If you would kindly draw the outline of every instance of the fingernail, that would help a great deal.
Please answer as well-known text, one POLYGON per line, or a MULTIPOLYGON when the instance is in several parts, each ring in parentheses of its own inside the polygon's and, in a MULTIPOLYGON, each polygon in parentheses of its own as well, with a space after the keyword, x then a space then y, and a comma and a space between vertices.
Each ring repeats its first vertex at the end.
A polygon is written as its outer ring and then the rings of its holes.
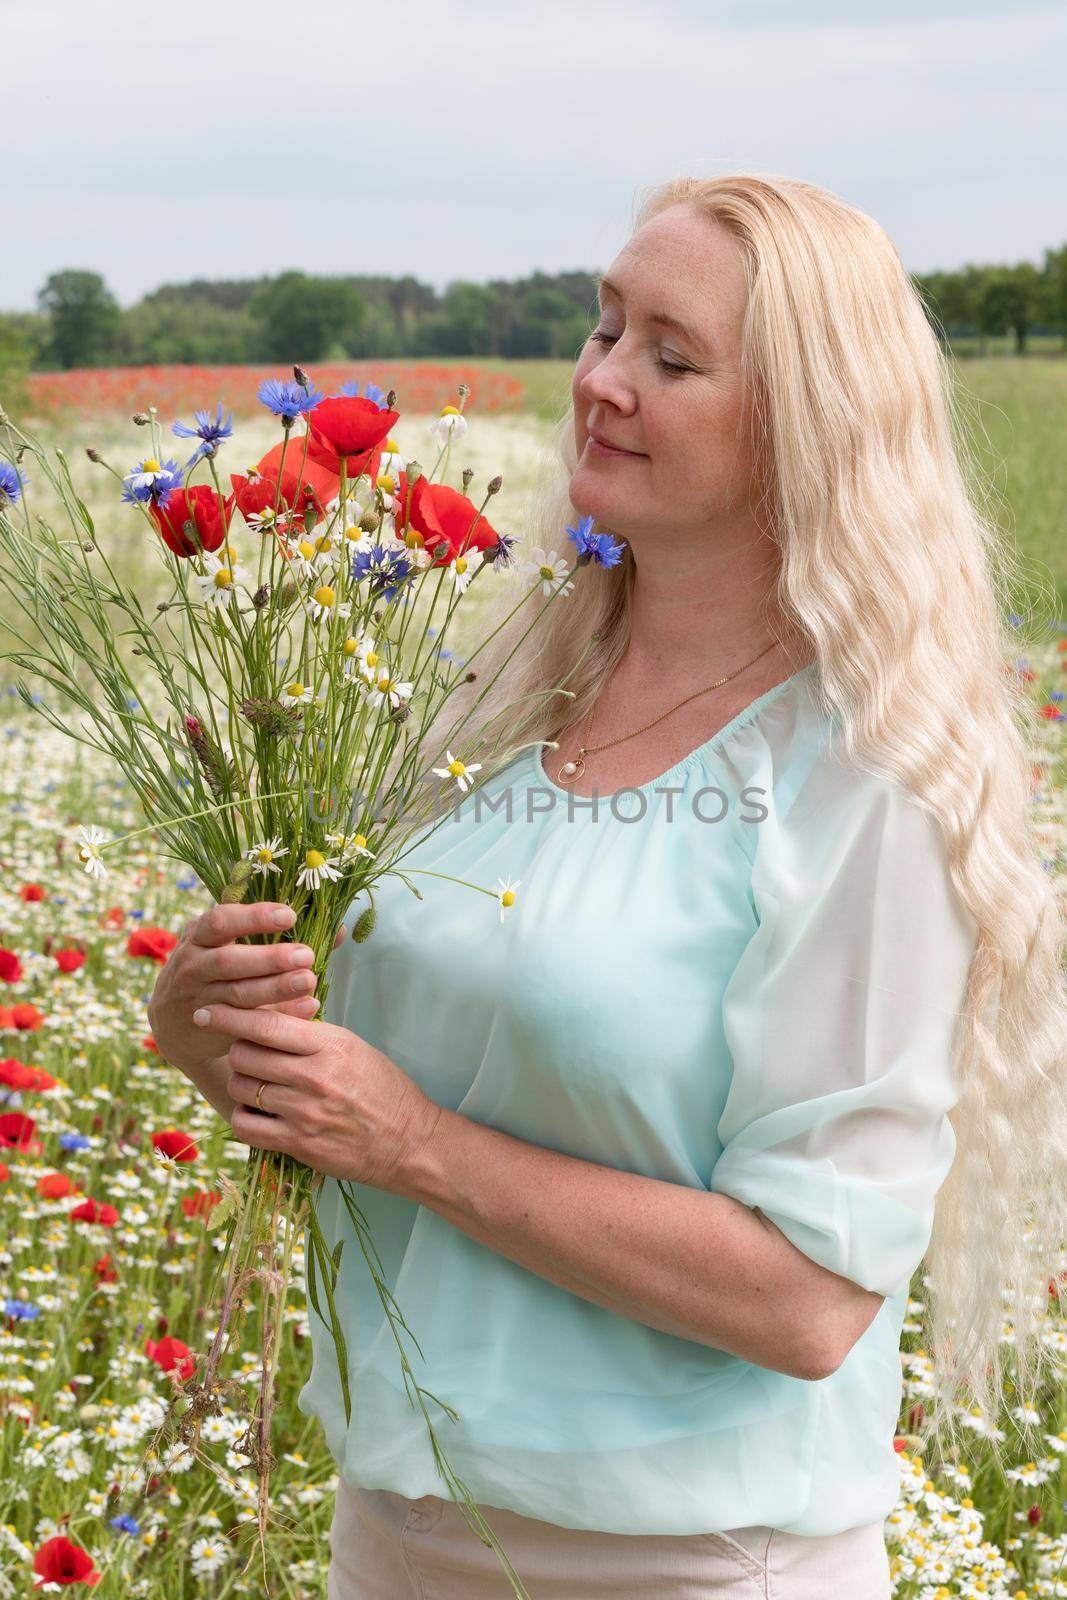
POLYGON ((193 1016, 193 1020, 197 1025, 202 1026, 206 1025, 210 1019, 210 1012, 208 1008, 201 1007, 194 1011, 193 1016))
POLYGON ((295 921, 295 914, 292 908, 280 908, 271 914, 271 920, 274 925, 281 928, 289 926, 292 921, 295 921))
POLYGON ((309 947, 298 946, 293 948, 289 956, 289 964, 294 967, 309 966, 314 963, 314 953, 309 947))

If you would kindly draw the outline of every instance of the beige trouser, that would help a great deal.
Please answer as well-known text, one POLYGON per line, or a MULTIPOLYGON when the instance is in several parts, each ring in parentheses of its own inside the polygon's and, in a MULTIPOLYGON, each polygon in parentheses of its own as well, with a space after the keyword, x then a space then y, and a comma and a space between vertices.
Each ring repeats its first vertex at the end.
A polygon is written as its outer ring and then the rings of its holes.
MULTIPOLYGON (((891 1600, 891 1582, 882 1522, 823 1537, 804 1537, 757 1525, 716 1533, 687 1535, 621 1534, 562 1527, 485 1504, 479 1509, 533 1600, 709 1600, 713 1597, 758 1600, 891 1600)), ((496 1553, 477 1538, 456 1502, 429 1495, 413 1500, 388 1490, 354 1488, 341 1479, 330 1536, 327 1600, 507 1600, 514 1592, 496 1553)))

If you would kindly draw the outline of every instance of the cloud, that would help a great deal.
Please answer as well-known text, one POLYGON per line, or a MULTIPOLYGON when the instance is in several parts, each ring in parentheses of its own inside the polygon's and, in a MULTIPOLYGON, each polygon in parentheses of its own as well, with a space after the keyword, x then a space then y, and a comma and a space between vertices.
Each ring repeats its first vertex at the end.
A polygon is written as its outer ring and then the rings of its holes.
POLYGON ((1035 4, 1013 14, 990 0, 868 3, 858 19, 835 0, 707 5, 695 0, 547 0, 536 6, 526 0, 403 0, 388 10, 322 0, 297 8, 270 0, 188 0, 173 35, 161 34, 141 7, 119 0, 107 10, 24 0, 7 26, 6 123, 25 135, 6 193, 16 225, 5 258, 0 304, 28 307, 48 272, 69 265, 100 269, 125 302, 161 282, 192 276, 249 276, 297 265, 311 271, 413 273, 432 283, 607 264, 625 237, 639 189, 678 172, 712 173, 737 167, 800 176, 828 186, 879 218, 914 271, 974 259, 1036 257, 1063 227, 1052 196, 1064 190, 1067 110, 1058 79, 1067 39, 1063 8, 1035 4))

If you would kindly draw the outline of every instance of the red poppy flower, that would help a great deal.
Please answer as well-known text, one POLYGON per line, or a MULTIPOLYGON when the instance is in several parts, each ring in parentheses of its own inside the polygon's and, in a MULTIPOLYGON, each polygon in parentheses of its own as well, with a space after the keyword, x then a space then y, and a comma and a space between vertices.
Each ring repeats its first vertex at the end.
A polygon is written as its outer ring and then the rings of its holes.
POLYGON ((10 1180, 10 1171, 6 1164, 0 1161, 0 1182, 5 1182, 10 1180))
POLYGON ((380 409, 368 398, 342 396, 321 401, 308 416, 308 458, 340 476, 342 461, 349 479, 368 471, 372 479, 376 477, 381 455, 380 447, 399 420, 399 413, 380 409))
POLYGON ((53 1200, 65 1198, 75 1191, 75 1186, 70 1178, 66 1174, 54 1172, 42 1176, 38 1181, 36 1187, 37 1194, 45 1199, 53 1200))
POLYGON ((196 1160, 201 1152, 189 1134, 177 1129, 168 1129, 152 1133, 151 1138, 153 1146, 166 1156, 180 1163, 190 1163, 196 1160))
POLYGON ((214 553, 223 544, 234 504, 233 496, 226 497, 222 507, 215 487, 201 484, 185 489, 172 489, 165 506, 152 503, 148 509, 167 547, 178 557, 189 558, 201 549, 214 553), (199 544, 184 530, 186 521, 194 524, 199 544))
POLYGON ((219 1191, 196 1191, 190 1195, 182 1195, 181 1200, 181 1207, 186 1216, 190 1218, 209 1214, 216 1204, 220 1202, 222 1197, 219 1191))
POLYGON ((13 1058, 0 1060, 0 1084, 17 1091, 32 1090, 36 1084, 36 1069, 13 1058))
POLYGON ((44 1019, 43 1013, 34 1005, 29 1003, 18 1003, 11 1008, 12 1019, 15 1027, 20 1030, 27 1031, 36 1031, 43 1025, 44 1019))
POLYGON ((0 1146, 12 1149, 29 1149, 34 1140, 35 1124, 33 1119, 21 1113, 10 1112, 0 1114, 0 1146))
POLYGON ((19 959, 15 953, 5 948, 0 948, 0 979, 10 983, 17 982, 22 976, 23 970, 19 959))
POLYGON ((15 1026, 14 1018, 12 1010, 8 1007, 0 1006, 0 1029, 13 1029, 15 1026))
POLYGON ((33 1570, 39 1576, 34 1588, 40 1588, 46 1583, 56 1583, 66 1586, 83 1582, 91 1586, 97 1585, 102 1577, 101 1573, 95 1570, 93 1559, 86 1551, 63 1536, 56 1536, 44 1542, 34 1554, 33 1570))
POLYGON ((71 1221, 82 1221, 105 1227, 114 1227, 119 1219, 119 1212, 113 1207, 90 1198, 77 1205, 69 1214, 71 1221))
POLYGON ((93 1272, 101 1283, 111 1283, 117 1281, 118 1275, 111 1262, 110 1254, 106 1254, 93 1263, 93 1272))
POLYGON ((1038 714, 1043 718, 1050 720, 1058 720, 1061 716, 1059 705, 1054 702, 1048 702, 1039 708, 1038 714))
POLYGON ((468 498, 444 484, 431 483, 423 476, 409 489, 405 473, 401 471, 394 503, 394 517, 398 535, 406 529, 421 536, 418 542, 431 552, 443 542, 450 546, 443 558, 436 559, 435 564, 450 564, 459 554, 472 549, 484 551, 498 544, 498 534, 468 498))
POLYGON ((165 1372, 175 1372, 182 1383, 194 1374, 196 1367, 196 1359, 187 1345, 180 1340, 167 1335, 157 1343, 148 1338, 145 1344, 145 1353, 165 1372))
POLYGON ((127 942, 127 952, 130 956, 151 958, 161 965, 167 960, 169 954, 178 944, 178 936, 168 930, 157 927, 140 927, 131 933, 127 942))
POLYGON ((53 953, 60 971, 68 973, 78 970, 84 963, 87 955, 84 951, 73 948, 66 948, 53 953))
POLYGON ((283 441, 269 451, 255 469, 255 476, 232 474, 231 482, 237 507, 246 519, 270 507, 280 498, 280 505, 300 520, 307 505, 312 504, 319 514, 323 514, 326 504, 339 493, 339 478, 336 472, 304 455, 303 442, 289 440, 282 462, 283 441), (277 493, 279 469, 281 473, 281 495, 277 493))
POLYGON ((116 906, 111 908, 105 913, 101 919, 100 925, 113 928, 120 927, 123 923, 125 914, 121 907, 116 906))
POLYGON ((30 902, 39 902, 46 898, 46 892, 42 886, 36 883, 27 883, 20 888, 19 893, 22 900, 30 902))
POLYGON ((148 1050, 156 1053, 160 1053, 157 1045, 152 1034, 150 1034, 141 1039, 142 1047, 148 1050))

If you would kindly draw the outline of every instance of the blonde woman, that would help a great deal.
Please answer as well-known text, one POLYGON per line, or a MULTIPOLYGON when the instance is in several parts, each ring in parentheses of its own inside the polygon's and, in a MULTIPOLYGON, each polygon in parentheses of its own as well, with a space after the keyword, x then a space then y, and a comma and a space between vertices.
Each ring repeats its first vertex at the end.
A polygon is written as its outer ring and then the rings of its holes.
POLYGON ((944 360, 895 249, 874 221, 825 191, 800 182, 741 176, 671 182, 652 192, 600 288, 600 320, 578 359, 558 467, 546 478, 539 566, 563 552, 565 524, 624 540, 622 560, 566 594, 482 710, 509 730, 509 758, 404 860, 406 865, 517 891, 480 917, 468 890, 439 877, 418 902, 396 878, 380 886, 373 937, 338 950, 326 1026, 304 1022, 315 1001, 285 1000, 271 947, 242 949, 243 987, 218 982, 220 949, 265 909, 224 907, 193 926, 151 1022, 244 1139, 293 1152, 330 1176, 319 1203, 324 1228, 345 1241, 338 1290, 348 1327, 354 1411, 347 1430, 326 1330, 314 1319, 315 1364, 300 1404, 321 1419, 340 1471, 328 1588, 332 1600, 475 1600, 508 1592, 498 1561, 442 1490, 422 1417, 403 1391, 395 1346, 333 1180, 352 1179, 397 1301, 422 1350, 417 1381, 459 1416, 436 1415, 444 1447, 534 1600, 694 1600, 706 1596, 882 1600, 892 1591, 883 1526, 898 1497, 899 1337, 914 1271, 929 1265, 939 1421, 951 1429, 954 1396, 995 1409, 1001 1393, 1003 1289, 1010 1289, 1020 1399, 1041 1373, 1036 1319, 1065 1234, 1062 924, 1030 834, 1026 705, 1004 662, 1012 647, 998 599, 1004 569, 954 455, 944 360), (207 1012, 199 1046, 189 1017, 194 997, 207 1012), (567 699, 548 693, 574 665, 567 699))

